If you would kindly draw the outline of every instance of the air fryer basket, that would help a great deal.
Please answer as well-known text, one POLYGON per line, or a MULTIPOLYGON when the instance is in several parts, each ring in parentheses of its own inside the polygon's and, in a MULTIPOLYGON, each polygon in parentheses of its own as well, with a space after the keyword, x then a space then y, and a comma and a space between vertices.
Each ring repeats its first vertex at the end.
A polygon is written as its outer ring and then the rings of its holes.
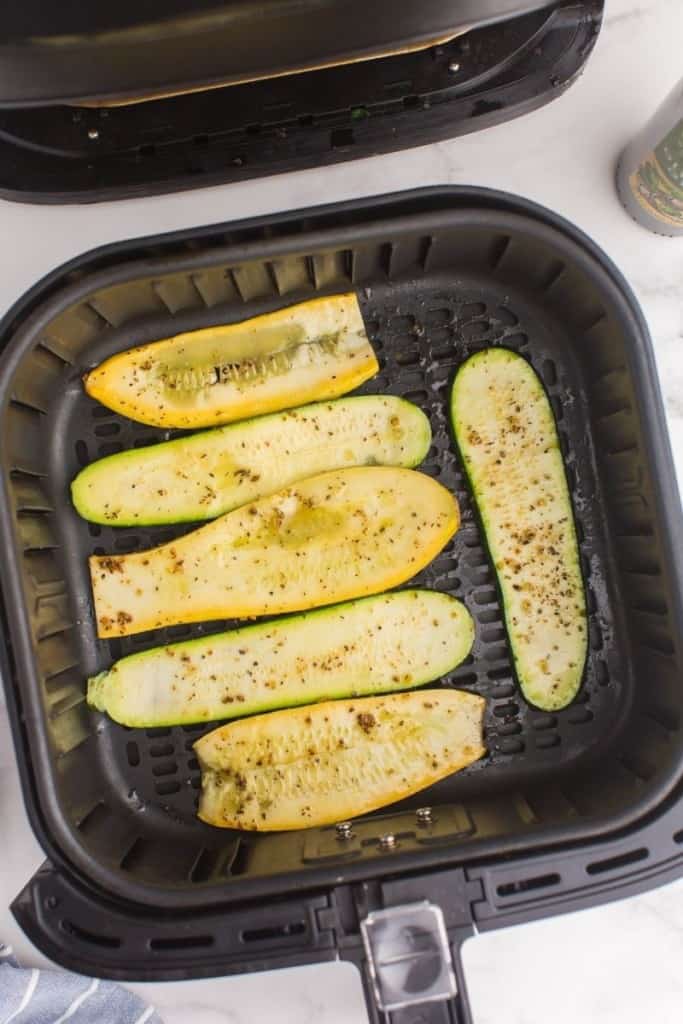
POLYGON ((630 295, 611 265, 576 230, 531 204, 478 189, 426 191, 161 238, 99 251, 75 262, 35 289, 4 322, 5 352, 0 366, 3 578, 8 690, 29 812, 42 843, 55 864, 110 898, 176 911, 316 890, 344 881, 384 878, 543 850, 634 828, 670 794, 681 775, 681 581, 679 504, 647 332, 630 295), (473 657, 443 681, 486 696, 488 758, 419 796, 357 822, 354 839, 340 844, 332 827, 271 836, 215 831, 193 817, 199 779, 191 745, 207 727, 127 730, 85 707, 85 677, 123 654, 165 641, 223 628, 225 623, 180 627, 106 643, 95 638, 85 559, 94 551, 130 551, 163 541, 182 529, 114 529, 85 524, 68 504, 68 483, 79 467, 101 455, 168 437, 169 433, 127 422, 85 397, 80 382, 81 372, 111 352, 176 331, 235 320, 312 296, 355 287, 382 370, 363 390, 401 394, 418 403, 431 418, 435 441, 423 468, 455 491, 463 509, 462 529, 417 582, 461 596, 478 622, 473 657), (521 351, 543 377, 555 409, 577 518, 590 615, 590 653, 581 695, 568 709, 552 716, 527 707, 514 681, 494 580, 449 432, 446 397, 455 368, 469 353, 491 343, 521 351), (418 827, 414 810, 424 804, 433 808, 433 823, 418 827), (379 841, 388 831, 400 840, 390 852, 379 841))

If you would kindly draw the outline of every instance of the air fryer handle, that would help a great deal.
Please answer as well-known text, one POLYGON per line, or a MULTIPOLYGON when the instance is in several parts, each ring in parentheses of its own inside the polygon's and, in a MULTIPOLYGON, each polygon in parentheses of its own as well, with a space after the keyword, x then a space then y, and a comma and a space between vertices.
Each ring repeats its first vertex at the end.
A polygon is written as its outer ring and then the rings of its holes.
POLYGON ((361 973, 366 1004, 370 1024, 474 1024, 466 988, 461 955, 461 949, 464 941, 472 935, 472 928, 466 928, 450 942, 450 948, 457 991, 455 995, 447 999, 415 1003, 397 1010, 385 1011, 379 1008, 376 992, 366 959, 360 963, 351 956, 361 973))

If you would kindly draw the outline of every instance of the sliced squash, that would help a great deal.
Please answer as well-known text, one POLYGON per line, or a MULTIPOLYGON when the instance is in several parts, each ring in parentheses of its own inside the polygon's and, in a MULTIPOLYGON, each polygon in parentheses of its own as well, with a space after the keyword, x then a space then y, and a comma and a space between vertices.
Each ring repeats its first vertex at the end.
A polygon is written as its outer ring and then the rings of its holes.
POLYGON ((94 462, 79 473, 71 486, 72 499, 78 512, 88 520, 113 526, 148 525, 210 519, 320 472, 359 464, 413 466, 424 459, 432 439, 428 418, 415 405, 393 396, 366 396, 308 405, 149 447, 125 451, 94 462))
POLYGON ((459 510, 454 497, 436 481, 412 469, 358 467, 321 474, 232 512, 179 539, 151 550, 122 556, 94 556, 89 560, 98 632, 101 637, 121 636, 172 624, 220 618, 258 616, 305 609, 377 593, 404 582, 428 564, 458 528, 459 510))
POLYGON ((572 506, 555 421, 541 381, 523 357, 503 348, 490 348, 475 354, 460 367, 452 389, 451 408, 453 427, 480 516, 499 583, 505 620, 519 685, 527 701, 548 712, 565 707, 576 696, 582 681, 587 652, 587 621, 586 606, 572 506))
POLYGON ((425 684, 453 670, 470 652, 475 632, 470 614, 455 597, 425 590, 404 590, 158 648, 127 656, 88 681, 88 703, 123 725, 147 728, 233 718, 268 710, 328 699, 385 692, 425 684))
POLYGON ((348 392, 376 374, 379 364, 368 340, 356 295, 349 293, 310 301, 234 324, 206 328, 150 343, 112 356, 84 376, 86 392, 109 408, 136 421, 161 427, 197 428, 222 424, 318 400, 334 398, 348 392))
POLYGON ((202 769, 202 787, 198 813, 200 818, 211 825, 249 830, 284 830, 323 825, 353 818, 406 797, 469 765, 485 753, 483 738, 484 698, 456 690, 438 689, 353 700, 335 701, 262 715, 225 725, 201 738, 193 747, 202 769))

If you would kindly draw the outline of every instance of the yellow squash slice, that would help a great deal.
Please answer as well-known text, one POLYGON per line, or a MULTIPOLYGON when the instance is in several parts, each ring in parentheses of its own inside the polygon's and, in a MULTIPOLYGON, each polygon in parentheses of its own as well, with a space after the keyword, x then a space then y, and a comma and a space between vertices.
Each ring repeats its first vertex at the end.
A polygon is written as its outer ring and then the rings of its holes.
POLYGON ((368 339, 356 296, 350 293, 313 300, 235 324, 205 328, 137 347, 112 356, 83 377, 87 393, 109 408, 136 421, 161 427, 196 428, 222 424, 314 401, 337 397, 353 389, 377 373, 379 365, 368 339))
POLYGON ((483 738, 484 698, 458 690, 436 689, 354 700, 340 700, 258 716, 225 725, 201 738, 194 746, 203 775, 198 817, 211 825, 248 830, 287 830, 328 824, 353 818, 406 797, 471 764, 485 753, 483 738))
POLYGON ((384 591, 411 578, 433 559, 460 525, 457 500, 440 483, 414 470, 388 467, 358 467, 320 474, 232 512, 179 539, 152 550, 121 556, 91 556, 90 567, 98 632, 101 637, 122 636, 173 624, 222 618, 267 615, 307 609, 384 591))

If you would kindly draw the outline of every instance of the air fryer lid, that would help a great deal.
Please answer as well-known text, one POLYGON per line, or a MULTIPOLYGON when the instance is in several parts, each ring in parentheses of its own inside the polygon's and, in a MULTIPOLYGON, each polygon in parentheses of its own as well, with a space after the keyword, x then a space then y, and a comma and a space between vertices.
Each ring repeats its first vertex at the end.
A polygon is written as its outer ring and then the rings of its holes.
POLYGON ((466 29, 549 6, 550 0, 383 0, 239 0, 142 0, 124 0, 116 4, 87 4, 80 0, 53 5, 31 0, 5 11, 0 56, 0 105, 15 106, 109 99, 133 99, 149 93, 170 93, 261 78, 399 52, 446 40, 466 29))

